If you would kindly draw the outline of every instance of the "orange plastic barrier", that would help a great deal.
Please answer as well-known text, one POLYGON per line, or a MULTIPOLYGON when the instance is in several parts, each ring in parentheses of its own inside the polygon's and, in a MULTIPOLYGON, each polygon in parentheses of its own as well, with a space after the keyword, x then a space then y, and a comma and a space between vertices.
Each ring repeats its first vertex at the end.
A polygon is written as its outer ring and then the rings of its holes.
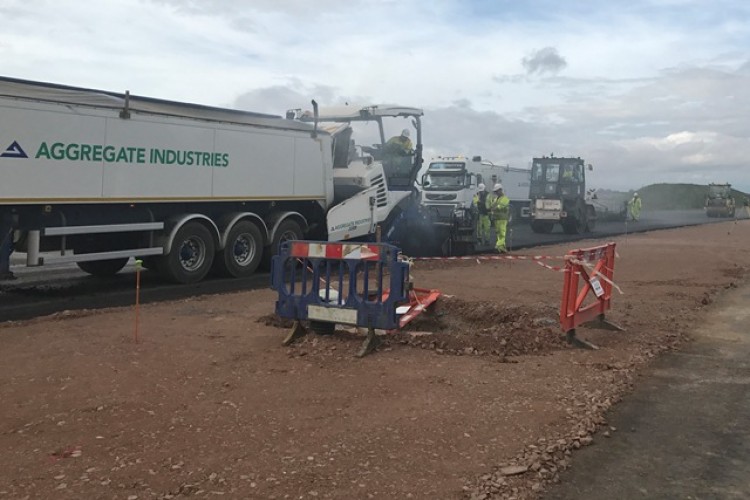
POLYGON ((597 320, 597 326, 617 330, 623 329, 605 320, 605 314, 611 307, 615 258, 615 242, 597 247, 569 251, 566 257, 566 267, 560 312, 560 324, 569 341, 582 347, 597 348, 593 345, 575 338, 575 329, 580 325, 597 320))
POLYGON ((425 311, 441 297, 441 291, 432 289, 412 288, 409 293, 409 305, 407 310, 400 316, 399 323, 399 329, 404 327, 415 318, 425 311))

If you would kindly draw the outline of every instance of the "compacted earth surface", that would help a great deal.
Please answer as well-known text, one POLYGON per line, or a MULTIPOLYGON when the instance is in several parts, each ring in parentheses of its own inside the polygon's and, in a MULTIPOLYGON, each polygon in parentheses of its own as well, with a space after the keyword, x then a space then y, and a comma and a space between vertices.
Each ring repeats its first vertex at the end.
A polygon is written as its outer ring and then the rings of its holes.
MULTIPOLYGON (((400 333, 387 335, 376 352, 362 359, 355 357, 364 335, 344 326, 331 335, 310 334, 290 346, 281 346, 289 324, 273 316, 275 293, 266 289, 141 306, 139 336, 136 343, 133 308, 66 312, 28 321, 0 323, 0 450, 0 499, 39 498, 287 498, 536 498, 568 476, 561 472, 576 465, 577 450, 594 444, 603 447, 622 430, 608 421, 610 409, 631 391, 659 353, 682 348, 707 320, 719 295, 736 293, 750 267, 750 222, 739 221, 618 237, 614 281, 623 294, 615 292, 608 318, 627 330, 618 332, 579 328, 578 335, 598 346, 598 350, 576 349, 561 339, 558 315, 564 274, 529 261, 417 261, 411 270, 416 287, 439 289, 444 295, 430 314, 419 317, 400 333)), ((605 244, 606 240, 525 250, 519 254, 559 256, 575 247, 605 244)), ((555 267, 562 261, 544 261, 555 267)))

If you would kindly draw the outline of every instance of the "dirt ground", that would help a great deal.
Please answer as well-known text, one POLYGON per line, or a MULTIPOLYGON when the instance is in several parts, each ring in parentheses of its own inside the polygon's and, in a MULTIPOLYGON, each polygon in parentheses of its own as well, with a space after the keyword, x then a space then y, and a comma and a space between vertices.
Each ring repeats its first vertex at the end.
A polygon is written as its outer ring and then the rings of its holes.
MULTIPOLYGON (((201 497, 252 498, 533 498, 575 461, 575 449, 603 440, 617 430, 606 424, 606 413, 637 381, 638 372, 659 352, 679 347, 716 297, 741 283, 750 268, 750 221, 706 225, 619 238, 615 280, 625 294, 615 294, 610 318, 628 330, 620 333, 580 329, 578 334, 601 347, 596 351, 573 349, 561 340, 557 319, 563 275, 529 262, 417 262, 413 270, 416 286, 440 289, 445 294, 434 316, 417 319, 407 332, 389 337, 379 351, 361 360, 354 357, 363 337, 342 329, 332 336, 310 335, 291 347, 280 346, 286 331, 272 316, 275 293, 264 290, 148 305, 141 309, 141 343, 133 343, 133 309, 73 312, 0 326, 0 398, 3 408, 0 431, 0 498, 112 498, 127 499, 201 497)), ((545 247, 522 254, 561 255, 575 245, 545 247)))

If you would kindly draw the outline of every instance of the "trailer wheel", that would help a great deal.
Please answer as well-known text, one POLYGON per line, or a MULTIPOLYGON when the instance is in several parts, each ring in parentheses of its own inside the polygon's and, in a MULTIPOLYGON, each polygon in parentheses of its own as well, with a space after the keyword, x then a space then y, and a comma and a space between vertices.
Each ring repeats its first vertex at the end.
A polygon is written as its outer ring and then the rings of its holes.
POLYGON ((121 258, 117 259, 113 259, 94 261, 78 262, 77 265, 83 271, 94 276, 101 277, 109 277, 113 276, 121 270, 125 266, 128 261, 128 258, 121 258))
POLYGON ((256 225, 248 221, 240 221, 232 227, 228 235, 226 246, 222 252, 216 254, 214 266, 220 275, 238 278, 252 275, 258 267, 262 256, 263 240, 262 234, 256 225))
POLYGON ((270 269, 272 256, 277 254, 279 249, 279 245, 283 242, 303 239, 304 235, 300 226, 295 220, 287 219, 279 225, 275 233, 272 241, 270 245, 264 248, 263 255, 261 262, 261 266, 265 269, 270 269))
POLYGON ((534 220, 531 224, 532 232, 540 234, 547 234, 551 233, 554 227, 554 222, 546 221, 534 220))
POLYGON ((188 222, 177 232, 169 254, 162 258, 159 268, 166 278, 177 283, 188 284, 197 282, 203 279, 210 270, 213 263, 215 249, 213 237, 208 229, 198 222, 188 222))

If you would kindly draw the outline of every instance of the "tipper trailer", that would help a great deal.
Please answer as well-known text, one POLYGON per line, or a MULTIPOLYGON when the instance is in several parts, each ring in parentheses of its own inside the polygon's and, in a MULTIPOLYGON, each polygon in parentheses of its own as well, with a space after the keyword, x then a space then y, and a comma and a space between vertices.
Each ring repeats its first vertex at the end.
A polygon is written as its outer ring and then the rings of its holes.
MULTIPOLYGON (((134 256, 172 281, 186 283, 201 281, 211 269, 231 277, 249 276, 278 249, 279 242, 291 239, 373 239, 378 225, 389 225, 386 232, 393 233, 413 196, 402 184, 391 190, 389 178, 399 185, 399 175, 414 178, 421 161, 420 108, 366 106, 348 108, 348 113, 362 120, 373 119, 381 125, 384 118, 407 118, 417 129, 418 144, 398 176, 392 174, 370 155, 353 153, 352 128, 345 120, 327 129, 318 127, 319 112, 308 113, 311 124, 299 119, 189 104, 123 94, 0 77, 0 248, 12 237, 14 251, 26 252, 26 266, 73 262, 93 275, 113 275, 134 256)), ((0 250, 0 270, 9 263, 9 252, 0 250)))

